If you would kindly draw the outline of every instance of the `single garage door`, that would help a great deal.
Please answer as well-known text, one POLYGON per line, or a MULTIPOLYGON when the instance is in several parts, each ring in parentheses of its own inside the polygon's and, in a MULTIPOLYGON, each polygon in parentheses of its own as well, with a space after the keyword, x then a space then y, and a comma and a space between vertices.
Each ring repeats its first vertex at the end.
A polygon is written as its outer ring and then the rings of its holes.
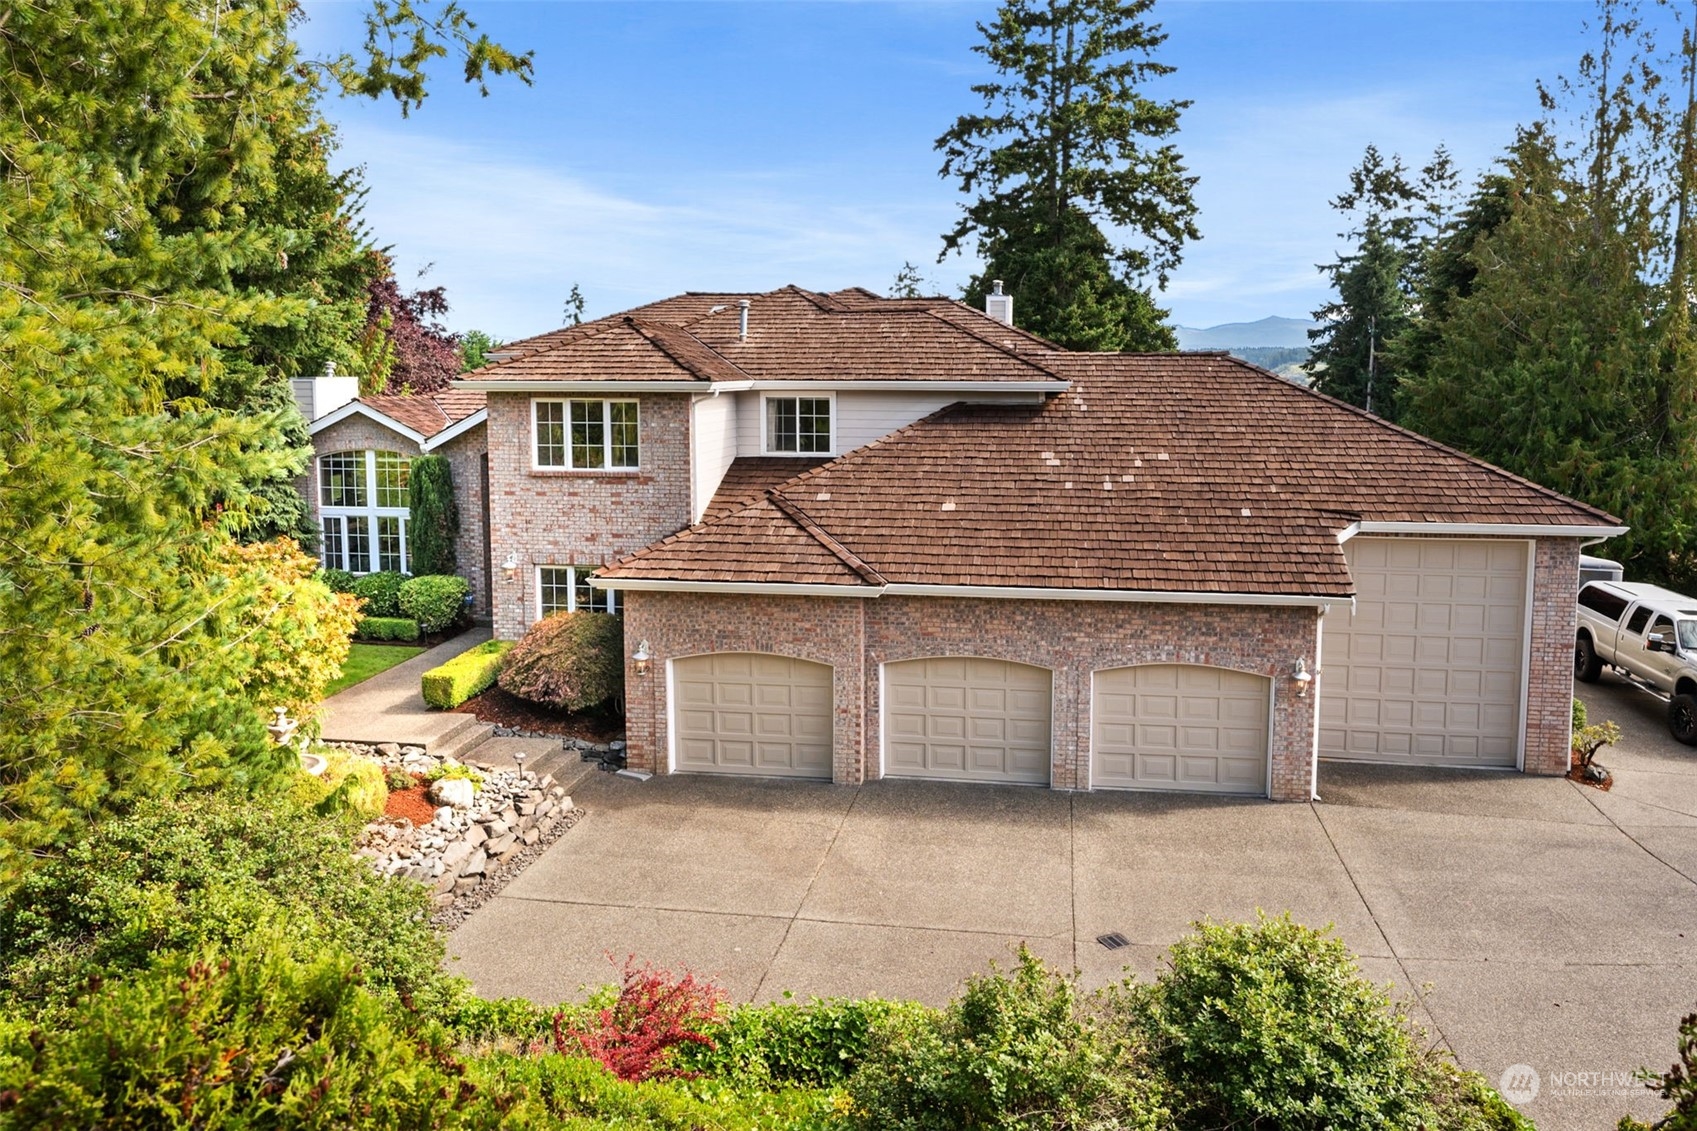
POLYGON ((1264 677, 1207 666, 1159 664, 1104 670, 1094 674, 1092 716, 1092 782, 1095 787, 1151 789, 1261 795, 1267 794, 1269 680, 1264 677))
POLYGON ((832 669, 826 665, 768 654, 724 653, 679 659, 673 663, 675 768, 681 771, 831 779, 832 775, 832 669))
POLYGON ((1323 619, 1320 754, 1326 758, 1419 765, 1515 766, 1517 760, 1526 648, 1525 638, 1529 543, 1517 540, 1356 537, 1343 545, 1357 588, 1356 609, 1336 606, 1323 619))
POLYGON ((885 705, 884 718, 885 776, 1044 784, 1050 781, 1052 675, 1047 669, 1004 661, 965 657, 947 657, 889 663, 884 668, 885 705))

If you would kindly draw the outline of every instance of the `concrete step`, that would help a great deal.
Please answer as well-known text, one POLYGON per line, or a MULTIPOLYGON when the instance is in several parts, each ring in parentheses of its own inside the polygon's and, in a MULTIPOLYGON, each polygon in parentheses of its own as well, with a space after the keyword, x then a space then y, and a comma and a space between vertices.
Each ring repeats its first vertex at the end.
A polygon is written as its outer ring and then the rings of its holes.
POLYGON ((464 715, 471 725, 457 728, 444 736, 426 744, 426 752, 440 758, 453 758, 462 762, 466 761, 474 751, 490 739, 494 730, 493 724, 480 723, 474 716, 464 715))

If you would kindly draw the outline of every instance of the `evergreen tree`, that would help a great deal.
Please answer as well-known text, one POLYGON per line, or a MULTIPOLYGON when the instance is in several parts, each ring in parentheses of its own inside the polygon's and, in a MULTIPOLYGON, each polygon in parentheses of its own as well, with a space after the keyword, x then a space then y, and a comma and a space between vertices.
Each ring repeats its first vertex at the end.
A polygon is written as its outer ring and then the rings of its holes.
POLYGON ((1339 235, 1356 246, 1320 269, 1329 276, 1338 297, 1313 313, 1320 326, 1308 334, 1314 345, 1304 368, 1313 375, 1315 389, 1390 419, 1397 418, 1396 391, 1400 374, 1394 357, 1387 356, 1386 345, 1411 328, 1418 270, 1430 232, 1442 222, 1446 197, 1454 188, 1455 176, 1449 155, 1441 148, 1416 178, 1395 154, 1387 160, 1370 144, 1361 163, 1350 174, 1350 189, 1332 201, 1332 208, 1357 220, 1357 226, 1339 235))
POLYGON ((985 41, 973 48, 991 62, 999 76, 972 89, 984 99, 985 113, 963 115, 936 143, 945 156, 941 172, 972 198, 955 228, 944 236, 944 256, 974 240, 985 267, 967 286, 966 300, 979 305, 993 280, 1002 279, 1015 296, 1019 324, 1070 348, 1101 350, 1172 349, 1175 341, 1145 284, 1150 279, 1163 289, 1186 241, 1197 239, 1193 184, 1172 141, 1185 101, 1153 101, 1140 91, 1145 83, 1173 71, 1152 57, 1165 38, 1158 25, 1144 22, 1154 0, 1004 0, 992 25, 978 25, 985 41), (1111 240, 1104 229, 1130 233, 1125 243, 1111 240))
POLYGON ((582 323, 586 307, 586 300, 580 289, 578 284, 574 282, 565 301, 563 311, 563 325, 570 326, 576 326, 582 323))
POLYGON ((409 498, 410 512, 408 528, 412 571, 417 575, 452 574, 457 571, 457 540, 459 532, 459 514, 453 490, 451 465, 445 457, 432 455, 414 458, 409 468, 409 498))
MULTIPOLYGON (((297 468, 282 411, 249 415, 215 403, 241 365, 262 366, 259 342, 310 325, 315 314, 300 288, 283 295, 243 282, 298 251, 284 222, 248 223, 244 210, 265 197, 296 117, 279 126, 273 111, 293 105, 286 84, 311 71, 295 61, 288 0, 194 5, 146 0, 96 0, 81 4, 12 5, 0 13, 0 84, 8 105, 0 123, 0 457, 0 886, 77 835, 89 819, 139 796, 217 780, 258 785, 275 778, 287 760, 263 730, 267 707, 306 705, 351 625, 351 612, 314 581, 288 545, 239 547, 230 534, 264 516, 259 487, 297 468)), ((374 13, 397 29, 422 18, 413 4, 374 13)), ((415 99, 403 57, 393 76, 397 98, 415 99)), ((374 70, 363 92, 387 90, 374 70)))
POLYGON ((474 329, 465 333, 460 339, 461 372, 468 372, 490 363, 489 354, 500 349, 502 343, 484 331, 474 329))
POLYGON ((903 267, 896 273, 887 297, 901 299, 912 299, 924 297, 927 280, 919 268, 910 261, 904 261, 903 267))

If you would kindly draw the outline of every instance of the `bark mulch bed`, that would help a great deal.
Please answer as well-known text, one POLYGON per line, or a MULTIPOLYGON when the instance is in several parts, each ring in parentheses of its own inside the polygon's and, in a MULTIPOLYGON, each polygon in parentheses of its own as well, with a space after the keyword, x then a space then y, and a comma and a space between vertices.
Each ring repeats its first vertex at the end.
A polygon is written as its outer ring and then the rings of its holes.
POLYGON ((451 709, 457 713, 472 714, 482 721, 497 726, 531 734, 577 738, 596 743, 606 743, 623 733, 623 719, 611 712, 577 713, 551 710, 518 698, 496 685, 451 709))
POLYGON ((422 827, 434 820, 437 807, 429 801, 427 795, 429 783, 422 775, 413 774, 414 786, 404 790, 391 790, 387 797, 384 816, 392 818, 407 818, 416 826, 422 827))

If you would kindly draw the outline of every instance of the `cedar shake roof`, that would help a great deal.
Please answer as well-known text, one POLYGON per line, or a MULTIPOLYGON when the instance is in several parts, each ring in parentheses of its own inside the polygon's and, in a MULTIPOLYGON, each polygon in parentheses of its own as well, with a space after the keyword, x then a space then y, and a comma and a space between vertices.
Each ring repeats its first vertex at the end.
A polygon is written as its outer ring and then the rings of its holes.
POLYGON ((833 457, 821 456, 762 456, 758 457, 739 457, 733 460, 705 511, 702 521, 708 521, 740 510, 762 499, 767 490, 829 461, 833 457))
POLYGON ((384 395, 360 397, 358 402, 420 434, 427 439, 485 408, 487 395, 483 392, 450 388, 433 394, 384 395))
POLYGON ((1036 405, 958 404, 782 484, 748 506, 687 529, 601 570, 607 578, 860 585, 897 583, 1349 597, 1355 590, 1337 536, 1355 520, 1610 527, 1619 523, 1610 516, 1231 358, 1215 354, 1122 355, 1065 353, 1046 357, 1045 365, 1072 381, 1071 389, 1036 405))
POLYGON ((820 294, 792 286, 764 294, 689 294, 503 347, 496 362, 460 378, 477 382, 596 381, 686 381, 811 380, 1023 382, 1061 382, 1048 362, 1062 353, 1056 347, 949 299, 887 300, 859 290, 820 294), (750 301, 748 337, 741 339, 739 300, 750 301))

